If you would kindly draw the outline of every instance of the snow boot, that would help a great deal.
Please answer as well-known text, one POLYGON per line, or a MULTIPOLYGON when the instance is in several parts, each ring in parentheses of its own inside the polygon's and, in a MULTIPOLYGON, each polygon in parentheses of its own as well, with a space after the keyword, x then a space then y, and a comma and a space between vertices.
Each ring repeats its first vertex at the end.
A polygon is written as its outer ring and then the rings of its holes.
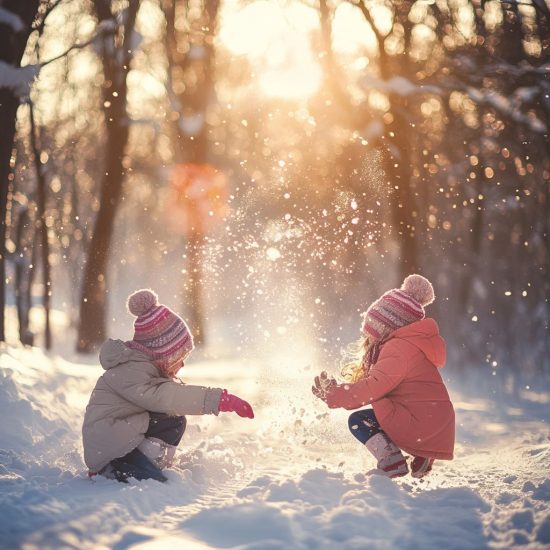
POLYGON ((365 446, 377 460, 377 465, 378 473, 391 478, 405 476, 408 472, 408 466, 405 458, 401 451, 388 437, 385 433, 379 432, 367 440, 365 446))
POLYGON ((165 443, 165 453, 163 459, 159 464, 160 469, 169 468, 173 465, 173 462, 176 450, 176 446, 165 443))
POLYGON ((107 465, 97 472, 89 472, 90 479, 96 475, 100 475, 110 480, 114 480, 125 483, 128 483, 127 478, 128 476, 120 472, 114 468, 112 464, 107 464, 107 465))
POLYGON ((161 469, 167 468, 172 465, 174 456, 175 456, 176 446, 171 445, 158 438, 150 437, 151 438, 146 438, 136 447, 148 458, 161 469))
POLYGON ((411 473, 412 477, 417 478, 421 478, 428 474, 431 470, 434 462, 434 458, 427 458, 418 456, 414 456, 413 460, 411 464, 411 473))

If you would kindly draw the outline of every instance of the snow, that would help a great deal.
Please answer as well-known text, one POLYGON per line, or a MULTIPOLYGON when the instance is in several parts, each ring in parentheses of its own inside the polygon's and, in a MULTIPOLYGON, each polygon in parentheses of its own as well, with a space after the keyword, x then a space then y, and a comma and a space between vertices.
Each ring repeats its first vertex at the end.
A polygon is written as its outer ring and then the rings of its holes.
MULTIPOLYGON (((244 361, 239 357, 215 360, 197 357, 182 372, 185 381, 222 386, 252 401, 257 417, 251 422, 232 415, 188 418, 189 426, 166 484, 150 481, 122 484, 99 477, 89 481, 81 456, 80 426, 89 394, 101 370, 94 357, 48 354, 37 348, 2 347, 0 358, 0 538, 5 548, 129 548, 149 550, 174 547, 190 549, 233 548, 250 550, 291 549, 435 548, 466 549, 524 547, 534 549, 550 545, 550 439, 548 394, 543 387, 522 391, 516 399, 498 397, 494 377, 463 380, 450 386, 457 414, 457 453, 454 462, 437 462, 431 476, 419 481, 409 477, 394 481, 367 473, 375 463, 347 432, 345 411, 329 411, 310 394, 310 358, 296 349, 269 361, 259 353, 256 360, 244 361)), ((449 364, 447 376, 457 376, 449 364)))
POLYGON ((23 67, 16 67, 0 60, 0 88, 9 88, 19 97, 24 97, 29 96, 31 84, 38 75, 40 69, 40 65, 27 65, 23 67))
POLYGON ((362 77, 361 82, 365 88, 375 88, 380 91, 388 93, 392 93, 404 97, 421 93, 429 93, 439 95, 443 92, 440 87, 432 85, 422 85, 416 84, 404 77, 400 76, 394 76, 387 80, 383 80, 378 78, 373 75, 367 75, 362 77))
POLYGON ((179 128, 185 135, 190 136, 197 136, 201 131, 203 127, 205 122, 204 115, 201 113, 195 113, 191 114, 182 114, 178 120, 179 128))

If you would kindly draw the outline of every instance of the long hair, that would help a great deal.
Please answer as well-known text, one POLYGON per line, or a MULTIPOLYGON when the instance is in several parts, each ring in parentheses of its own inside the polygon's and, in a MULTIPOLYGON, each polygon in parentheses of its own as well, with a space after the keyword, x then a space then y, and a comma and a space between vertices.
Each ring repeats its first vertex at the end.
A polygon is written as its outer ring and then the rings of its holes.
POLYGON ((367 372, 365 369, 365 358, 367 357, 369 348, 371 344, 369 339, 366 335, 356 341, 351 343, 344 351, 341 370, 341 373, 345 381, 350 383, 354 383, 366 376, 367 372))
POLYGON ((372 340, 367 336, 366 336, 351 344, 344 353, 344 362, 341 373, 345 380, 350 383, 354 383, 363 378, 368 376, 371 368, 377 362, 381 346, 384 340, 372 340))

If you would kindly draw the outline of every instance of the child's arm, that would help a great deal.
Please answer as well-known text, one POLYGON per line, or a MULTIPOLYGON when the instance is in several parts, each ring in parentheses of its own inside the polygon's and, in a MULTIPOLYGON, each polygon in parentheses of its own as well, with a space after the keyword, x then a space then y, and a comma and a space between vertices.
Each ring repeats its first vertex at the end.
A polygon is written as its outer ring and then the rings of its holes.
POLYGON ((120 367, 107 371, 104 376, 105 381, 111 389, 128 401, 145 410, 165 413, 171 415, 189 415, 218 414, 222 389, 180 384, 164 377, 156 376, 152 373, 153 366, 141 368, 133 365, 128 367, 120 367))
POLYGON ((399 351, 400 345, 398 341, 392 340, 382 348, 380 357, 370 372, 369 376, 352 384, 333 384, 326 393, 324 400, 330 408, 336 408, 355 409, 372 403, 381 399, 395 388, 403 379, 406 372, 406 366, 403 355, 399 351))

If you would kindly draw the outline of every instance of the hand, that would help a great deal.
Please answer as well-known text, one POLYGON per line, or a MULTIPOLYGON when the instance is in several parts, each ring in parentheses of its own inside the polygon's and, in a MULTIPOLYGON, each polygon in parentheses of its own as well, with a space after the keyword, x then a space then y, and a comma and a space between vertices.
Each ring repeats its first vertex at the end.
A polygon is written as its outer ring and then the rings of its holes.
POLYGON ((235 412, 241 417, 254 418, 254 413, 252 408, 250 404, 242 399, 234 395, 228 393, 227 389, 223 389, 219 404, 219 412, 235 412))
POLYGON ((314 386, 312 386, 312 391, 315 396, 326 402, 328 394, 338 385, 336 381, 333 377, 329 377, 326 371, 322 371, 319 376, 316 376, 314 380, 314 386))

